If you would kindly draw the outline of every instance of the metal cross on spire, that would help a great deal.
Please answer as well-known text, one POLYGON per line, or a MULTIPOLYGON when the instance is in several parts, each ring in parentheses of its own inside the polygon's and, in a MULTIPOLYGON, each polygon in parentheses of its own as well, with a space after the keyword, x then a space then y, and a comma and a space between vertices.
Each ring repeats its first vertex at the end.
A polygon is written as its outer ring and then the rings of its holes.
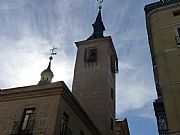
POLYGON ((50 52, 51 57, 50 55, 49 59, 51 60, 54 58, 52 56, 57 54, 58 53, 53 52, 57 49, 54 45, 52 49, 50 49, 51 54, 50 52))
POLYGON ((102 7, 101 5, 103 2, 103 0, 96 0, 99 1, 99 8, 101 11, 102 7))
POLYGON ((53 55, 54 55, 58 54, 54 52, 57 48, 53 46, 52 50, 51 48, 50 50, 50 54, 49 61, 50 59, 49 64, 47 68, 49 70, 51 70, 51 60, 53 59, 53 55))

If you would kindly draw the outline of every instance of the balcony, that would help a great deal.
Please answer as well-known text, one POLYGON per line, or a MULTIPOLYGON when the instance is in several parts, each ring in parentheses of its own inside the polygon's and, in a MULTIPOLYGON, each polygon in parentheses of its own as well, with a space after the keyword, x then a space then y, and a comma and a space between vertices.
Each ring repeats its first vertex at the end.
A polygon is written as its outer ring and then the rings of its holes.
POLYGON ((177 36, 175 37, 177 45, 178 46, 180 47, 180 36, 177 36))
POLYGON ((23 130, 22 127, 22 122, 20 121, 14 121, 14 122, 11 133, 10 135, 33 135, 33 129, 35 121, 33 120, 29 120, 31 121, 28 121, 26 126, 23 130))

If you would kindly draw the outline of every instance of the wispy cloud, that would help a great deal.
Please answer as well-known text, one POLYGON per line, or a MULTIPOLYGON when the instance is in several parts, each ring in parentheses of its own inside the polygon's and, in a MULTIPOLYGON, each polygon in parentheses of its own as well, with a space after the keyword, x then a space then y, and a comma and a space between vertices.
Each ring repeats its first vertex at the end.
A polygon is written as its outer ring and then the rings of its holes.
POLYGON ((134 60, 139 57, 140 60, 142 56, 142 55, 136 56, 138 57, 133 58, 134 55, 130 55, 124 54, 124 59, 120 59, 123 60, 119 63, 120 69, 119 74, 117 78, 117 100, 116 104, 117 110, 117 117, 124 116, 127 112, 132 111, 134 116, 143 117, 141 116, 152 118, 153 116, 152 101, 154 100, 155 96, 155 90, 152 73, 148 71, 152 71, 151 66, 147 65, 145 60, 140 62, 131 62, 134 60), (145 116, 144 114, 149 114, 145 116))
MULTIPOLYGON (((47 67, 48 61, 48 50, 54 45, 58 47, 57 54, 54 59, 52 65, 52 69, 55 75, 53 81, 64 80, 71 89, 73 75, 73 71, 75 59, 76 48, 73 42, 86 39, 92 34, 92 27, 91 25, 94 21, 98 11, 97 4, 91 1, 77 0, 70 1, 66 0, 3 0, 0 6, 0 45, 2 52, 0 56, 1 66, 0 71, 0 87, 3 88, 21 86, 33 84, 37 84, 40 78, 40 73, 47 67)), ((144 13, 143 9, 144 1, 139 4, 135 1, 125 0, 120 1, 116 0, 114 1, 108 1, 103 4, 102 16, 106 27, 105 35, 112 35, 113 40, 119 57, 120 72, 117 76, 117 115, 120 116, 124 115, 130 111, 135 111, 134 115, 139 114, 143 115, 152 111, 152 107, 151 104, 154 97, 155 99, 155 90, 153 80, 149 50, 146 39, 147 41, 144 19, 144 13), (140 7, 133 8, 135 5, 140 7)), ((146 3, 147 3, 151 0, 147 0, 146 3)), ((149 114, 147 117, 151 117, 149 114)))
MULTIPOLYGON (((92 33, 92 23, 94 23, 98 10, 98 5, 96 1, 88 0, 23 0, 1 0, 0 9, 0 42, 1 52, 0 59, 1 63, 0 70, 0 88, 5 88, 37 84, 40 78, 40 74, 48 65, 49 50, 53 46, 58 47, 57 54, 54 58, 52 64, 52 70, 54 73, 53 81, 64 80, 71 90, 73 75, 76 51, 75 41, 86 40, 92 33)), ((148 46, 143 7, 146 3, 155 2, 151 0, 141 0, 137 1, 127 0, 114 0, 112 1, 104 1, 103 5, 102 14, 103 19, 106 29, 105 35, 111 35, 119 58, 119 74, 117 74, 116 86, 116 106, 117 118, 132 116, 142 120, 146 118, 153 120, 154 116, 152 102, 156 96, 151 65, 150 54, 148 46)), ((141 127, 140 134, 147 134, 143 132, 141 127)))
MULTIPOLYGON (((3 50, 0 56, 0 60, 2 63, 0 68, 1 70, 0 74, 1 78, 1 82, 3 82, 4 83, 4 87, 12 87, 28 85, 37 84, 40 78, 40 73, 45 69, 46 69, 49 61, 48 59, 49 55, 47 50, 51 49, 52 46, 49 44, 49 40, 46 40, 42 38, 36 37, 29 33, 30 34, 24 34, 24 37, 21 38, 21 40, 14 40, 4 39, 0 41, 0 46, 2 47, 3 45, 3 50)), ((55 75, 54 80, 54 81, 61 80, 65 80, 63 81, 68 82, 72 79, 74 60, 74 58, 69 56, 63 49, 57 51, 58 53, 56 57, 54 59, 55 62, 52 63, 52 71, 53 69, 55 75)), ((60 47, 57 49, 61 49, 60 47)), ((71 86, 69 82, 68 84, 71 86)))

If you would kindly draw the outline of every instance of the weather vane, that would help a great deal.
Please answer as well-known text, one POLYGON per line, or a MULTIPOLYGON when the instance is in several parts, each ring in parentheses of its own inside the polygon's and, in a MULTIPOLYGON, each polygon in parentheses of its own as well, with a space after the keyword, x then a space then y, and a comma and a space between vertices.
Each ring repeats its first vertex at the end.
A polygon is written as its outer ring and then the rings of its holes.
POLYGON ((103 1, 104 0, 96 0, 99 1, 99 9, 102 9, 101 3, 102 5, 103 1))
POLYGON ((51 54, 50 52, 50 56, 49 59, 52 60, 54 58, 52 56, 57 54, 58 53, 53 52, 57 49, 54 45, 52 49, 50 49, 51 54))

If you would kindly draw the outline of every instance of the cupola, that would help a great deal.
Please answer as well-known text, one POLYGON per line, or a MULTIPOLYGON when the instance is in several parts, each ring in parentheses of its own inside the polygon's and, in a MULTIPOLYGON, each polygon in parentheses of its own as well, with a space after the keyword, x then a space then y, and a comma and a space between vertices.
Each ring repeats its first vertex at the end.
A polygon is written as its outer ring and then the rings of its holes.
POLYGON ((54 76, 53 72, 51 70, 51 62, 53 59, 52 55, 56 55, 56 53, 54 53, 54 50, 58 48, 53 47, 53 49, 49 50, 52 52, 50 53, 51 55, 49 58, 50 62, 49 60, 49 64, 47 68, 47 70, 46 68, 43 72, 42 70, 41 77, 41 78, 38 84, 46 84, 51 83, 54 76))

